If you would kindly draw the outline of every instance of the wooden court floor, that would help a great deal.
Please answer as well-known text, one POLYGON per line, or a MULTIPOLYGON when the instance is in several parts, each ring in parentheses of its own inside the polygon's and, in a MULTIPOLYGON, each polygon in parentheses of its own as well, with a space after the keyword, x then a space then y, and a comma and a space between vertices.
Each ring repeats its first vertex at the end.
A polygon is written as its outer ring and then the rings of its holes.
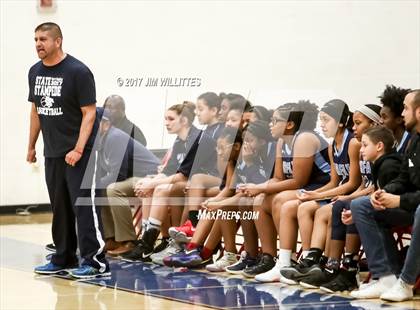
POLYGON ((33 267, 45 262, 45 256, 49 253, 43 248, 50 241, 51 214, 36 214, 28 216, 0 216, 0 309, 211 309, 237 309, 241 308, 252 309, 411 309, 420 309, 420 295, 413 301, 395 304, 382 303, 378 300, 370 301, 356 301, 349 299, 347 295, 324 295, 316 290, 304 290, 288 287, 278 284, 260 284, 237 277, 229 277, 225 274, 211 274, 203 272, 190 271, 182 274, 174 272, 169 268, 140 263, 136 264, 123 263, 117 260, 111 261, 112 278, 94 281, 75 281, 52 276, 40 276, 33 273, 33 267))

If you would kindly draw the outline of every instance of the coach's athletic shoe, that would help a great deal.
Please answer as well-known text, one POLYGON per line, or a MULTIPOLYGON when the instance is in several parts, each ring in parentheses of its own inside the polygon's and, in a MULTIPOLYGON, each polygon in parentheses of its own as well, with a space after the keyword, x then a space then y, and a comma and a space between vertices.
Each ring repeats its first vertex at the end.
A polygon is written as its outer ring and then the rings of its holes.
POLYGON ((272 255, 265 253, 263 253, 260 259, 256 265, 247 268, 243 270, 242 274, 246 277, 252 278, 259 274, 261 274, 266 272, 270 270, 274 267, 276 263, 272 255))
POLYGON ((383 300, 391 301, 400 302, 412 299, 413 297, 413 285, 410 285, 400 279, 398 279, 398 281, 388 290, 381 294, 380 298, 383 300))
POLYGON ((188 243, 191 239, 195 231, 195 228, 190 220, 187 220, 182 226, 176 227, 170 227, 168 231, 171 238, 173 238, 176 242, 181 243, 188 243))
POLYGON ((200 251, 198 248, 189 251, 181 252, 177 254, 167 257, 166 256, 163 260, 164 265, 171 267, 196 267, 202 265, 204 261, 200 255, 200 251))
POLYGON ((243 270, 249 267, 255 266, 257 262, 257 259, 255 258, 250 257, 248 253, 246 251, 242 251, 240 258, 236 263, 225 268, 226 271, 232 274, 242 274, 243 270))
POLYGON ((307 275, 313 272, 317 272, 322 271, 318 263, 314 260, 309 257, 301 260, 297 265, 293 265, 286 267, 281 268, 280 273, 281 277, 280 282, 291 285, 297 285, 301 279, 307 275))
POLYGON ((347 291, 351 291, 358 288, 358 277, 357 279, 358 272, 356 268, 356 270, 352 270, 340 269, 339 273, 336 278, 333 279, 327 283, 321 285, 320 288, 323 291, 329 293, 343 292, 347 291))
POLYGON ((166 257, 171 256, 175 254, 180 252, 183 248, 172 239, 170 239, 170 240, 166 247, 162 251, 153 253, 150 257, 153 263, 160 265, 164 265, 163 260, 166 257))
POLYGON ((225 271, 225 268, 234 264, 238 261, 236 253, 229 252, 225 251, 224 254, 219 260, 212 264, 210 264, 206 266, 206 270, 212 272, 221 272, 225 271))
POLYGON ((381 295, 393 287, 397 281, 397 279, 394 275, 390 275, 380 279, 376 282, 361 289, 350 292, 350 296, 355 297, 353 298, 361 299, 380 298, 381 295))
POLYGON ((111 273, 108 268, 108 270, 104 272, 101 272, 97 269, 91 266, 87 265, 84 265, 80 267, 69 272, 70 275, 75 278, 82 279, 96 278, 101 277, 109 276, 112 274, 111 273))
POLYGON ((51 243, 49 245, 48 243, 45 247, 45 249, 51 252, 56 252, 56 248, 55 244, 51 243))
POLYGON ((321 269, 320 267, 320 270, 314 270, 313 272, 309 273, 304 277, 300 280, 299 284, 304 287, 310 289, 314 289, 318 288, 322 285, 327 283, 336 278, 339 272, 339 270, 331 269, 327 268, 321 269))
POLYGON ((70 269, 79 267, 77 265, 73 266, 67 266, 69 267, 55 265, 51 262, 47 263, 47 264, 40 266, 34 268, 34 272, 40 274, 56 274, 62 272, 68 272, 70 269))

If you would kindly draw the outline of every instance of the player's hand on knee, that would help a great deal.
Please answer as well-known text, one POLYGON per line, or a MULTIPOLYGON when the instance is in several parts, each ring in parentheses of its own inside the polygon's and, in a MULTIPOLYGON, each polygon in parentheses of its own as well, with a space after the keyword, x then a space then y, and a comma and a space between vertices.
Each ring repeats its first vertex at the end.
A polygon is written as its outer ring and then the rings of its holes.
POLYGON ((339 201, 345 201, 352 200, 349 197, 349 195, 338 195, 340 196, 336 196, 331 199, 332 202, 339 201))
POLYGON ((297 198, 303 202, 308 201, 319 199, 320 197, 319 193, 315 191, 308 191, 303 189, 298 191, 297 198))
POLYGON ((343 223, 343 224, 348 225, 354 224, 353 223, 351 210, 343 210, 341 215, 341 219, 343 223))

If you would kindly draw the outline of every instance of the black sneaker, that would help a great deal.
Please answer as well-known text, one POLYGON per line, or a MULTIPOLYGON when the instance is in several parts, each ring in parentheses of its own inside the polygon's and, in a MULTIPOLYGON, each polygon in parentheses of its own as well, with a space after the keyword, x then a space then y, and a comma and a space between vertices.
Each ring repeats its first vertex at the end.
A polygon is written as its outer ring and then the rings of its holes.
POLYGON ((357 288, 358 288, 358 284, 357 275, 358 274, 357 270, 355 270, 349 271, 344 269, 340 269, 339 274, 333 279, 327 283, 324 284, 320 286, 320 289, 325 292, 332 293, 348 291, 351 291, 357 288))
POLYGON ((257 263, 257 259, 255 258, 251 258, 247 252, 243 251, 241 254, 240 260, 236 263, 232 265, 225 268, 226 271, 232 274, 241 274, 243 270, 249 267, 255 266, 257 263))
POLYGON ((151 229, 146 230, 143 235, 141 239, 137 241, 137 245, 129 252, 125 253, 121 255, 121 259, 125 261, 131 262, 135 262, 140 261, 147 262, 151 261, 150 256, 153 252, 155 242, 161 230, 153 228, 149 228, 151 229))
POLYGON ((314 271, 308 274, 300 280, 299 284, 304 287, 310 289, 314 289, 318 288, 322 285, 327 283, 336 278, 340 270, 336 270, 327 268, 323 269, 319 268, 319 270, 314 271))
POLYGON ((158 253, 162 251, 168 247, 169 243, 169 239, 168 237, 164 237, 160 240, 162 241, 155 247, 153 251, 154 253, 158 253))
POLYGON ((321 268, 325 268, 328 261, 328 257, 323 255, 322 255, 319 261, 319 266, 320 264, 321 268))
POLYGON ((45 249, 51 252, 56 252, 56 248, 55 244, 51 243, 49 245, 48 243, 45 247, 45 249))
POLYGON ((140 262, 138 261, 146 262, 150 262, 151 260, 150 255, 153 254, 153 248, 144 243, 142 240, 138 240, 141 241, 130 251, 126 253, 120 255, 120 256, 123 261, 134 262, 140 262))
POLYGON ((304 278, 305 276, 310 274, 314 272, 318 272, 322 271, 321 268, 317 262, 309 257, 301 260, 297 265, 293 265, 281 268, 280 273, 281 277, 280 281, 290 285, 294 285, 298 284, 300 280, 304 278))
POLYGON ((252 278, 259 274, 266 272, 270 270, 275 266, 275 262, 273 257, 269 254, 263 253, 259 261, 255 265, 245 268, 242 272, 242 274, 246 277, 252 278))

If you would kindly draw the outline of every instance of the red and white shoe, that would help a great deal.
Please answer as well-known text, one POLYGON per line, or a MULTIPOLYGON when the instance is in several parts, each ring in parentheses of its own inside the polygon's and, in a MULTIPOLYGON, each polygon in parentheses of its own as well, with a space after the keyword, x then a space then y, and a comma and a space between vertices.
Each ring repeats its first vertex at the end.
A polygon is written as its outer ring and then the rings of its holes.
POLYGON ((195 227, 193 227, 191 220, 187 220, 182 226, 169 228, 169 233, 170 237, 176 241, 178 243, 186 243, 190 241, 195 231, 195 227))

